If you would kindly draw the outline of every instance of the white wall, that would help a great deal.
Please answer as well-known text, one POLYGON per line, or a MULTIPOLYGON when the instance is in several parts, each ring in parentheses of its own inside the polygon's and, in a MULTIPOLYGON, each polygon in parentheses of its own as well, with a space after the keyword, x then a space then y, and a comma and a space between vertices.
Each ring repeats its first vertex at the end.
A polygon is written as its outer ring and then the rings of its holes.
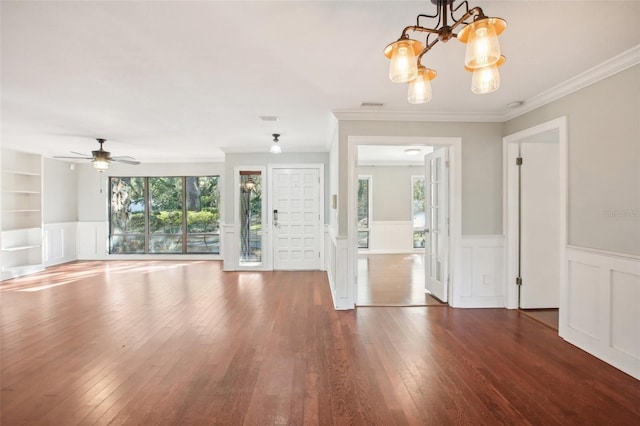
POLYGON ((78 208, 76 184, 76 170, 71 170, 68 162, 53 159, 43 158, 43 220, 44 224, 72 222, 77 221, 78 215, 78 208))
POLYGON ((570 245, 636 255, 640 253, 640 66, 635 66, 576 92, 505 123, 504 134, 508 135, 564 115, 568 116, 568 241, 570 245))

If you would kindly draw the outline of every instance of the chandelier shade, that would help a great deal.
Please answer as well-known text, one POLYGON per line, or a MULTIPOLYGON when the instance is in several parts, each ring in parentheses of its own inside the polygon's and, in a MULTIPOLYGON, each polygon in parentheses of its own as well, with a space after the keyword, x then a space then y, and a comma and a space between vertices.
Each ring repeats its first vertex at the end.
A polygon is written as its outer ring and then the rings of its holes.
POLYGON ((496 91, 500 85, 500 77, 498 67, 502 65, 506 60, 505 56, 501 56, 497 63, 482 67, 473 69, 468 67, 464 68, 468 71, 473 73, 472 78, 471 89, 474 94, 487 94, 496 91))
POLYGON ((390 58, 389 77, 392 82, 399 83, 406 83, 416 78, 418 72, 417 57, 422 51, 424 47, 419 41, 413 40, 407 38, 396 41, 385 48, 385 55, 390 58))
POLYGON ((477 20, 463 28, 458 35, 458 40, 467 44, 465 59, 465 66, 472 68, 480 68, 497 63, 501 55, 498 36, 506 27, 506 22, 499 18, 485 18, 477 20))
POLYGON ((435 78, 437 74, 435 70, 427 68, 421 65, 418 68, 418 72, 416 78, 410 82, 408 86, 408 101, 413 104, 421 104, 429 102, 432 97, 431 81, 435 78))

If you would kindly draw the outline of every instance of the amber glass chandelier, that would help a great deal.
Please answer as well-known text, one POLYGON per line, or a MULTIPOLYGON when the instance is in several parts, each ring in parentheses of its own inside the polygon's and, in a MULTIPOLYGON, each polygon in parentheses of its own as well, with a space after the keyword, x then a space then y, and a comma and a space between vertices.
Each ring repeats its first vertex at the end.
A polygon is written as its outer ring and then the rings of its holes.
POLYGON ((436 71, 422 65, 422 57, 440 41, 446 42, 452 38, 456 38, 463 43, 467 44, 464 64, 464 68, 472 74, 471 91, 476 94, 486 94, 498 89, 500 80, 498 68, 507 60, 501 53, 498 38, 506 27, 506 21, 500 18, 488 18, 479 7, 470 8, 466 0, 454 7, 455 0, 430 0, 437 7, 434 15, 421 14, 417 16, 416 25, 405 27, 399 39, 386 47, 384 53, 390 59, 389 78, 395 83, 409 83, 408 102, 415 104, 427 103, 431 98, 431 82, 437 75, 436 71), (409 33, 427 33, 425 44, 409 37, 409 33), (436 23, 431 27, 421 26, 421 20, 431 20, 436 23))

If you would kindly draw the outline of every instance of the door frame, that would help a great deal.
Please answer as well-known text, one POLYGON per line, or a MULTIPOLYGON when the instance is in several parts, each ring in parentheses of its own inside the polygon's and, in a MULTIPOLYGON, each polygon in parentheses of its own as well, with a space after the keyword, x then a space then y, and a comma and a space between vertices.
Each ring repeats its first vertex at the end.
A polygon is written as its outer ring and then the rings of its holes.
POLYGON ((325 180, 324 171, 324 164, 320 163, 278 164, 268 164, 267 167, 269 178, 267 200, 267 207, 268 238, 269 266, 271 270, 274 270, 274 255, 273 251, 274 245, 274 233, 272 232, 273 222, 273 201, 272 197, 273 195, 272 178, 274 169, 313 169, 318 170, 319 180, 318 208, 320 216, 318 230, 319 257, 318 264, 318 270, 325 270, 325 238, 324 240, 325 228, 324 212, 325 204, 325 189, 324 184, 325 180))
POLYGON ((462 232, 461 221, 461 184, 462 180, 461 155, 462 139, 458 137, 382 136, 348 136, 347 157, 348 170, 347 215, 348 226, 347 231, 347 286, 351 291, 353 306, 357 305, 357 259, 358 255, 357 242, 357 145, 409 145, 424 146, 445 147, 449 150, 449 215, 450 219, 449 276, 448 297, 450 306, 455 307, 460 305, 461 292, 462 286, 455 283, 462 279, 461 254, 461 236, 462 232))
MULTIPOLYGON (((560 214, 558 219, 560 223, 560 267, 559 272, 560 278, 559 301, 559 331, 561 336, 568 323, 568 292, 566 276, 566 252, 567 242, 568 168, 567 164, 568 154, 568 120, 566 116, 557 118, 504 137, 503 142, 503 232, 506 236, 505 265, 505 293, 506 309, 518 309, 518 290, 515 280, 517 274, 518 252, 518 223, 517 219, 518 209, 518 188, 516 179, 509 177, 510 150, 514 145, 541 134, 556 130, 558 134, 559 154, 560 198, 560 214)), ((536 142, 535 139, 527 142, 536 142)))

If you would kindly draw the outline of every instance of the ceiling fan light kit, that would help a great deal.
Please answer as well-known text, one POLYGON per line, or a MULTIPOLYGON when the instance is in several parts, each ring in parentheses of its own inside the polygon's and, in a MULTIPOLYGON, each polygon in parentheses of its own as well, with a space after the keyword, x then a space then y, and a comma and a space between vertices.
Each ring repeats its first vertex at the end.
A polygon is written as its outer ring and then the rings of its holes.
MULTIPOLYGON (((94 168, 100 172, 102 172, 108 169, 111 162, 117 162, 132 165, 139 165, 140 162, 129 156, 112 157, 110 152, 104 150, 103 145, 106 141, 106 139, 98 138, 96 139, 100 146, 98 150, 91 151, 91 156, 79 157, 55 156, 52 158, 65 159, 80 159, 91 160, 94 168)), ((78 153, 79 155, 83 154, 78 153)))
POLYGON ((498 68, 507 60, 501 53, 498 37, 506 28, 506 21, 500 18, 486 17, 480 7, 470 8, 467 0, 454 7, 455 0, 430 0, 437 7, 434 15, 422 14, 417 16, 416 25, 405 27, 399 39, 386 47, 384 53, 390 59, 389 78, 396 83, 409 83, 408 101, 413 104, 422 104, 431 100, 431 82, 437 75, 436 71, 421 65, 422 57, 440 41, 446 42, 452 38, 456 38, 463 43, 467 44, 464 63, 465 70, 472 72, 472 92, 476 94, 490 93, 498 89, 500 82, 498 68), (425 44, 410 38, 408 32, 427 33, 425 44), (430 19, 437 20, 433 27, 421 26, 421 19, 430 19))

